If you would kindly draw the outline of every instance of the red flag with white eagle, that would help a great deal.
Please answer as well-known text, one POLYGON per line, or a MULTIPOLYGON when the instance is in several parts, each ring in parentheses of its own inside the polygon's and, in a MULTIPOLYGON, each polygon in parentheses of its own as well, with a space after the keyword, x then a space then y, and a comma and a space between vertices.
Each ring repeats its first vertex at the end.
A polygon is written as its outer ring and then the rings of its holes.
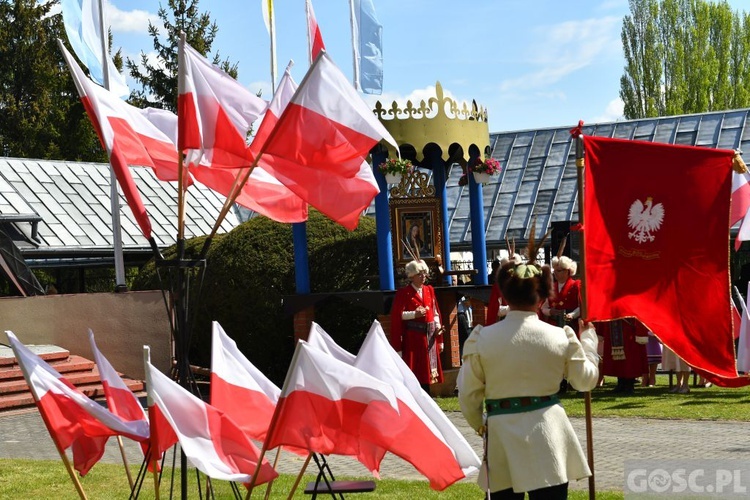
POLYGON ((138 441, 148 439, 149 433, 148 424, 143 421, 126 421, 92 400, 77 389, 53 368, 17 339, 11 331, 5 331, 12 349, 36 402, 39 411, 52 438, 62 454, 67 448, 72 448, 74 467, 83 476, 97 463, 104 453, 106 443, 110 436, 122 435, 138 441))
POLYGON ((728 261, 729 220, 733 151, 585 136, 584 242, 585 249, 586 295, 589 319, 600 321, 635 316, 668 347, 712 382, 722 386, 738 386, 750 384, 750 378, 738 376, 735 365, 728 261))
POLYGON ((157 177, 164 181, 177 181, 177 150, 174 143, 156 126, 148 120, 149 109, 142 110, 129 105, 114 94, 95 84, 88 79, 62 43, 59 44, 81 98, 82 102, 103 146, 109 155, 111 164, 124 195, 144 236, 148 239, 151 235, 151 224, 142 199, 128 167, 134 165, 151 167, 157 177))
MULTIPOLYGON (((371 148, 383 138, 397 148, 395 141, 325 52, 321 52, 300 85, 284 103, 287 93, 276 93, 250 147, 253 155, 260 156, 259 165, 312 206, 350 230, 356 228, 360 216, 379 190, 370 166, 365 161, 371 148)), ((286 74, 279 87, 280 92, 284 86, 294 89, 293 81, 286 74)))
POLYGON ((257 467, 261 467, 255 484, 261 484, 276 478, 278 474, 265 459, 258 465, 260 452, 250 439, 231 418, 210 404, 205 403, 155 368, 150 363, 145 362, 148 393, 155 407, 164 418, 154 434, 158 436, 170 433, 163 424, 168 423, 179 441, 180 445, 188 460, 198 469, 210 478, 249 483, 257 467))

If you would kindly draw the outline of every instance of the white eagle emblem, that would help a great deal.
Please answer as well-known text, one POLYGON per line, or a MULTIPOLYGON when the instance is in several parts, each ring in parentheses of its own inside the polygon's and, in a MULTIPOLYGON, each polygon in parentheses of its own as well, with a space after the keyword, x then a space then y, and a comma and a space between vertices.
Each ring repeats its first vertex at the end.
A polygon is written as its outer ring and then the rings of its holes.
POLYGON ((659 230, 664 218, 664 208, 662 203, 653 204, 653 200, 650 196, 646 198, 645 204, 639 200, 635 200, 630 207, 628 217, 628 225, 634 230, 628 233, 628 237, 633 239, 638 243, 650 242, 654 241, 655 237, 652 233, 659 230))

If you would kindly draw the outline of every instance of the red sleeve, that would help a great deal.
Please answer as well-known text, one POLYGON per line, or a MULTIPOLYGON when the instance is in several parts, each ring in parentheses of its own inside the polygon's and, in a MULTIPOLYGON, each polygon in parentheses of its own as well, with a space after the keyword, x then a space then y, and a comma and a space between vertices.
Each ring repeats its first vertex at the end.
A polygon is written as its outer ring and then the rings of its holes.
POLYGON ((485 326, 488 326, 497 322, 498 320, 499 307, 499 303, 501 295, 499 287, 496 283, 493 283, 487 309, 486 317, 485 326))

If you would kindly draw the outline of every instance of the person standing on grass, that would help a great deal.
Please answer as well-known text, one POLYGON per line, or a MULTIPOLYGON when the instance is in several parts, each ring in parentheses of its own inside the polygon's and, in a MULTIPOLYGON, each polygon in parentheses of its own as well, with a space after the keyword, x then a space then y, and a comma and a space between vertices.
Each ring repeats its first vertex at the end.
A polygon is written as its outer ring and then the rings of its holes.
POLYGON ((440 358, 444 345, 440 318, 434 288, 425 282, 430 271, 423 260, 412 260, 404 267, 410 282, 397 291, 393 301, 390 314, 391 320, 391 332, 390 339, 392 347, 401 354, 403 359, 415 375, 424 390, 428 392, 431 384, 444 382, 440 358))
MULTIPOLYGON (((579 391, 588 391, 596 386, 598 379, 597 335, 592 324, 580 322, 580 341, 571 327, 562 328, 543 322, 537 314, 540 304, 550 295, 552 286, 550 270, 531 261, 523 265, 512 261, 501 266, 496 279, 502 294, 509 305, 509 312, 504 320, 489 326, 475 328, 464 346, 463 364, 459 372, 459 401, 462 413, 471 427, 486 437, 487 467, 481 469, 479 482, 488 486, 492 500, 523 499, 526 491, 531 500, 542 499, 566 499, 569 481, 589 477, 591 473, 579 441, 556 394, 563 376, 579 391), (482 418, 486 408, 486 426, 482 418)), ((536 255, 531 247, 527 255, 536 255)))

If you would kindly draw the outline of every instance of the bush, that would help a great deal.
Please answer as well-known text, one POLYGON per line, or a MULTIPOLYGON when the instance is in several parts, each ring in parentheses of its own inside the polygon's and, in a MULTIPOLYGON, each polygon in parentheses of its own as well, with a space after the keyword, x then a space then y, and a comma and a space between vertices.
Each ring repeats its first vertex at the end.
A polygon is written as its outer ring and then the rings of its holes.
MULTIPOLYGON (((210 366, 210 341, 211 321, 218 321, 250 361, 277 384, 282 383, 294 350, 293 316, 283 313, 282 297, 296 293, 292 225, 277 223, 264 217, 256 217, 239 226, 229 233, 215 240, 208 252, 205 276, 199 299, 197 282, 193 284, 191 302, 194 316, 190 363, 210 366)), ((370 283, 367 277, 378 275, 375 220, 363 216, 356 231, 350 232, 311 209, 307 229, 311 289, 312 293, 368 289, 370 283)), ((346 348, 356 351, 376 314, 338 299, 330 299, 316 305, 316 321, 346 348)), ((151 262, 136 281, 140 287, 154 287, 154 268, 151 262)), ((194 256, 203 247, 203 237, 186 243, 194 256)), ((164 255, 173 255, 174 248, 169 248, 164 255)))

